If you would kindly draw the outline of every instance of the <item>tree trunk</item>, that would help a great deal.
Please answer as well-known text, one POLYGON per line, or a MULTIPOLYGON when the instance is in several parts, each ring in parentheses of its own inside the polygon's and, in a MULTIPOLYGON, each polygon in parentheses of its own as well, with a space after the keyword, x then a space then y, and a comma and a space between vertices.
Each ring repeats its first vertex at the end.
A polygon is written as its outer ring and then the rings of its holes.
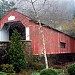
POLYGON ((43 52, 45 60, 46 68, 48 68, 48 62, 46 52, 46 47, 45 42, 44 35, 41 23, 39 19, 38 18, 38 22, 40 26, 40 31, 42 36, 43 48, 43 52))
MULTIPOLYGON (((39 18, 38 14, 35 8, 33 3, 35 3, 31 0, 31 3, 34 11, 35 17, 37 20, 40 26, 40 30, 42 38, 43 46, 43 56, 44 54, 46 68, 48 68, 48 62, 46 52, 46 48, 44 36, 43 30, 40 19, 39 18)), ((45 0, 45 1, 46 1, 47 0, 45 0)))

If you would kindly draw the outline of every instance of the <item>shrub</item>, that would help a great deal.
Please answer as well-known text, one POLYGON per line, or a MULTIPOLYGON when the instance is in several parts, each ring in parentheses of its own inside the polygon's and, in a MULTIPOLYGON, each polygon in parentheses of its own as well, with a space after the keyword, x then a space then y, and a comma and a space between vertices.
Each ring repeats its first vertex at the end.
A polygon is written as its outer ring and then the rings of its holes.
POLYGON ((14 30, 14 32, 12 34, 10 42, 10 49, 8 50, 9 64, 13 64, 14 68, 15 71, 18 72, 22 69, 25 69, 27 64, 27 62, 24 54, 24 50, 22 44, 20 40, 21 40, 21 37, 17 30, 14 30))
POLYGON ((47 69, 43 69, 40 73, 40 75, 57 75, 57 72, 54 70, 49 68, 47 69))
POLYGON ((9 73, 15 73, 13 65, 6 64, 2 64, 1 66, 2 72, 9 73))
POLYGON ((40 61, 39 63, 35 62, 32 62, 28 64, 29 66, 28 67, 36 70, 40 70, 44 69, 44 63, 43 65, 40 61))
POLYGON ((2 72, 0 72, 0 75, 8 75, 6 73, 2 72))
POLYGON ((31 67, 33 69, 37 70, 41 70, 45 68, 45 66, 41 61, 40 57, 37 55, 33 55, 32 57, 32 61, 28 63, 28 67, 30 68, 31 67))
POLYGON ((68 67, 67 71, 68 70, 69 75, 75 75, 75 63, 73 64, 72 64, 68 67))
POLYGON ((35 62, 40 62, 41 61, 40 57, 35 55, 35 57, 33 54, 32 61, 35 62))

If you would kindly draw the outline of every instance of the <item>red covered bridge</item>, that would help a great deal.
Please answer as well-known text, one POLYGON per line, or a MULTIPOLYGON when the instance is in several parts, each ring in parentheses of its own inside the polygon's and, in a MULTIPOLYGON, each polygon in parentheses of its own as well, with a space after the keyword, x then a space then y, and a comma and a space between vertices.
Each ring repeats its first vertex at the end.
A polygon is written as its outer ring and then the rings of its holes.
MULTIPOLYGON (((9 41, 10 39, 11 34, 13 31, 15 26, 17 30, 21 33, 22 39, 22 40, 31 41, 32 51, 33 54, 35 55, 39 54, 43 54, 43 50, 42 39, 40 31, 40 28, 38 24, 33 22, 30 18, 16 11, 12 10, 4 16, 0 21, 0 42, 2 42, 9 41)), ((68 53, 75 53, 75 39, 71 37, 66 34, 63 33, 59 31, 49 27, 50 26, 43 25, 44 37, 45 35, 46 50, 47 54, 53 54, 68 53)))

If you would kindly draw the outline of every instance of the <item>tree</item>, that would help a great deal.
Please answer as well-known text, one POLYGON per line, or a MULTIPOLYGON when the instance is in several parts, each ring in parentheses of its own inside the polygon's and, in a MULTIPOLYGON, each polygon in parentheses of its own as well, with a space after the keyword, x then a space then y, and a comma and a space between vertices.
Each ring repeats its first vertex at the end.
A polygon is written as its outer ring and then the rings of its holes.
MULTIPOLYGON (((41 37, 42 36, 42 42, 43 42, 43 54, 45 58, 45 64, 46 64, 46 68, 48 68, 48 60, 47 60, 47 55, 46 55, 45 39, 44 39, 44 32, 43 32, 43 28, 41 23, 41 21, 39 17, 39 15, 38 12, 41 12, 42 9, 39 9, 39 11, 37 10, 36 9, 34 5, 34 3, 39 0, 22 0, 30 3, 30 5, 32 7, 31 9, 33 10, 33 13, 35 18, 34 19, 37 20, 38 23, 39 23, 39 26, 40 26, 41 37)), ((21 11, 23 10, 23 11, 26 10, 26 8, 23 7, 21 8, 22 5, 24 4, 21 5, 21 4, 19 5, 19 8, 21 11), (21 9, 23 9, 21 10, 21 9), (21 9, 20 8, 21 8, 21 9)), ((21 2, 21 0, 18 1, 16 4, 17 7, 18 5, 21 2)), ((43 2, 43 5, 42 8, 44 7, 46 0, 43 0, 44 2, 43 2)), ((29 8, 27 7, 27 9, 29 8)), ((26 5, 25 5, 26 6, 26 5)), ((18 8, 17 8, 18 9, 18 8)))
MULTIPOLYGON (((37 13, 41 8, 42 10, 38 13, 39 15, 39 19, 40 17, 41 22, 54 28, 59 28, 62 22, 63 23, 65 22, 68 23, 66 22, 72 19, 72 16, 74 8, 74 0, 59 0, 61 1, 55 0, 46 0, 45 4, 43 7, 44 1, 44 0, 39 1, 41 0, 33 0, 34 1, 34 5, 36 9, 37 13)), ((16 4, 15 5, 16 8, 17 6, 18 10, 19 11, 28 16, 32 18, 33 20, 35 18, 34 15, 33 9, 30 2, 28 2, 32 0, 18 0, 19 1, 15 0, 14 0, 16 4)))
MULTIPOLYGON (((33 0, 31 0, 31 3, 34 11, 35 17, 37 20, 40 26, 40 30, 42 38, 43 46, 43 56, 44 54, 46 68, 48 68, 48 62, 46 52, 46 47, 45 43, 44 34, 41 22, 39 18, 38 12, 36 10, 34 6, 34 3, 36 0, 33 2, 33 0)), ((46 0, 44 2, 45 5, 45 3, 46 0)), ((43 5, 43 6, 44 6, 44 5, 43 5)))
MULTIPOLYGON (((2 0, 0 3, 0 19, 10 10, 12 9, 15 4, 13 1, 9 3, 8 1, 2 0)), ((15 9, 15 8, 14 7, 14 9, 15 9)))
POLYGON ((9 58, 8 56, 9 60, 9 64, 13 64, 13 65, 15 69, 13 70, 18 71, 19 71, 24 68, 26 68, 27 62, 25 58, 23 46, 22 48, 22 44, 20 40, 20 34, 16 31, 18 30, 14 30, 14 32, 12 34, 10 42, 10 49, 8 50, 8 54, 9 58))
MULTIPOLYGON (((37 0, 23 0, 28 2, 30 2, 32 8, 31 9, 33 10, 34 13, 34 16, 36 21, 37 20, 38 23, 39 23, 39 26, 40 26, 41 37, 42 36, 42 42, 43 42, 43 54, 45 59, 46 68, 48 68, 48 60, 47 60, 47 55, 46 55, 46 46, 45 46, 44 32, 43 32, 43 28, 41 23, 41 21, 39 17, 38 10, 36 10, 35 6, 34 6, 34 4, 37 0)), ((20 0, 15 4, 18 5, 22 1, 20 0)), ((44 7, 46 0, 43 0, 44 1, 42 8, 44 7)), ((23 11, 26 10, 24 7, 21 8, 23 11)), ((43 9, 39 9, 39 12, 43 9)), ((22 5, 19 5, 19 7, 21 7, 22 5)), ((28 9, 28 7, 27 8, 28 9)), ((19 8, 20 9, 20 8, 19 8)))
POLYGON ((75 19, 75 10, 73 13, 73 19, 75 19))

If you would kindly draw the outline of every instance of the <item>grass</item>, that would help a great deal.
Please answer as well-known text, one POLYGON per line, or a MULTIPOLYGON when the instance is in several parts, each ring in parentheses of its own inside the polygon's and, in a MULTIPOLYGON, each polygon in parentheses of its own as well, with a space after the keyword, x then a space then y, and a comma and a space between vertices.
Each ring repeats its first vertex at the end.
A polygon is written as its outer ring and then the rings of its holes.
MULTIPOLYGON (((59 75, 64 75, 64 73, 62 69, 55 69, 55 70, 58 74, 59 75)), ((34 72, 30 75, 40 75, 40 73, 38 72, 34 72)))
POLYGON ((0 72, 0 75, 8 75, 6 73, 2 72, 0 72))
MULTIPOLYGON (((40 72, 32 70, 27 72, 27 70, 26 72, 25 70, 15 75, 40 75, 40 72)), ((64 70, 65 69, 54 69, 58 74, 59 75, 67 75, 64 70)))
POLYGON ((59 75, 68 75, 67 69, 54 69, 58 74, 59 75))
MULTIPOLYGON (((36 71, 32 70, 26 71, 27 70, 22 70, 21 72, 14 74, 17 75, 40 75, 40 72, 35 70, 36 71)), ((64 69, 54 69, 58 74, 59 75, 68 75, 66 74, 64 69)))
POLYGON ((34 72, 30 75, 40 75, 40 73, 38 72, 34 72))
MULTIPOLYGON (((64 73, 66 72, 62 69, 54 69, 58 74, 59 75, 68 75, 64 73)), ((36 71, 34 73, 33 71, 31 75, 40 75, 40 73, 36 71)))
POLYGON ((64 75, 64 73, 65 73, 63 69, 54 69, 58 74, 59 75, 64 75))
POLYGON ((41 74, 37 71, 33 70, 22 70, 21 72, 14 74, 17 75, 39 75, 41 74))

